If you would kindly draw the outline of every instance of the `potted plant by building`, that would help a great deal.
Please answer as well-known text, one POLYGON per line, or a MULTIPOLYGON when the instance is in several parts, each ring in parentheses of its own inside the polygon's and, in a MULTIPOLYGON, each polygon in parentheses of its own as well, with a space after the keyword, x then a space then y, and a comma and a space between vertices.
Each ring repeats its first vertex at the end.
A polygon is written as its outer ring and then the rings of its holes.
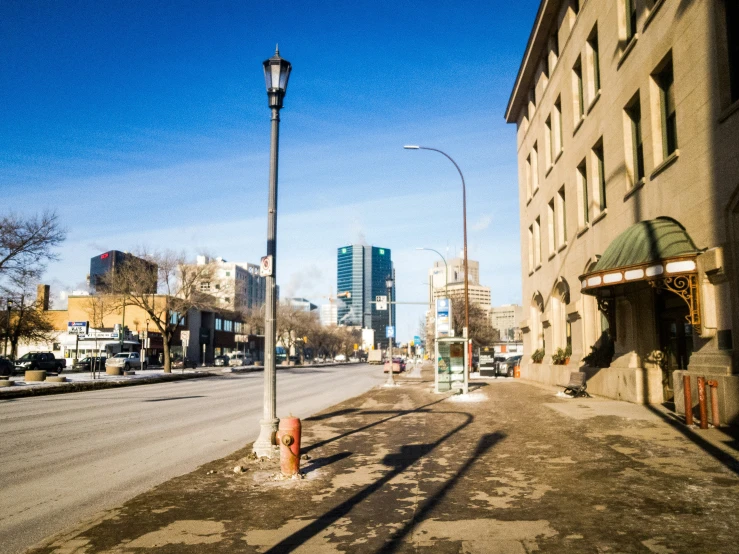
POLYGON ((539 348, 533 352, 531 356, 531 360, 535 363, 541 363, 543 359, 545 356, 545 352, 543 348, 539 348))
POLYGON ((568 365, 571 355, 571 346, 568 345, 565 349, 558 348, 552 356, 552 365, 568 365))

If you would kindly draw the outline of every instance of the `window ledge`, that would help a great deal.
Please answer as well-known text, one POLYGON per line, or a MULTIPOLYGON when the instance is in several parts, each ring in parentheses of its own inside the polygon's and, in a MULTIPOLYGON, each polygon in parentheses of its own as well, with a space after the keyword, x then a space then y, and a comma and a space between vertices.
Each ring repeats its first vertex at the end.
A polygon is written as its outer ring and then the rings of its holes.
POLYGON ((552 163, 548 168, 545 173, 545 178, 549 176, 549 175, 553 169, 554 165, 552 163))
POLYGON ((677 149, 671 154, 662 162, 654 169, 650 176, 650 180, 653 179, 663 171, 674 163, 678 158, 680 154, 679 149, 677 149))
POLYGON ((625 201, 628 199, 639 190, 643 187, 645 183, 645 179, 643 178, 633 185, 633 186, 624 196, 623 200, 625 201))
POLYGON ((632 37, 629 42, 625 47, 617 64, 617 69, 620 68, 623 63, 635 46, 639 37, 639 33, 635 33, 632 37))
POLYGON ((548 261, 550 261, 555 257, 556 253, 554 251, 550 253, 548 257, 548 261))
POLYGON ((654 5, 644 21, 643 32, 648 26, 654 18, 656 14, 660 7, 664 4, 664 0, 658 0, 654 5))
POLYGON ((532 196, 532 198, 536 195, 539 190, 539 186, 537 186, 534 190, 532 196))
POLYGON ((585 119, 585 114, 582 114, 574 127, 573 134, 574 135, 576 134, 579 129, 582 125, 585 119))
POLYGON ((557 251, 560 252, 561 252, 566 249, 567 245, 567 243, 565 240, 559 247, 557 251))
POLYGON ((532 276, 534 274, 534 270, 530 270, 528 274, 528 276, 532 276))
POLYGON ((598 90, 595 95, 591 101, 589 107, 588 105, 587 114, 591 112, 595 105, 597 103, 601 96, 601 89, 598 89, 598 90))
POLYGON ((529 196, 528 196, 526 203, 526 206, 530 205, 531 202, 533 198, 533 195, 529 196))
POLYGON ((541 269, 542 265, 540 262, 535 268, 534 271, 539 271, 537 270, 541 269))
POLYGON ((553 165, 557 163, 562 156, 563 154, 563 148, 560 148, 556 156, 555 156, 553 165))
POLYGON ((584 226, 579 229, 576 236, 579 238, 589 230, 590 226, 587 222, 584 226))
POLYGON ((594 218, 591 224, 592 225, 594 225, 600 221, 605 218, 608 213, 607 208, 606 208, 599 213, 597 217, 594 218))
POLYGON ((719 114, 718 123, 722 123, 732 116, 735 113, 739 112, 739 99, 731 104, 719 114))

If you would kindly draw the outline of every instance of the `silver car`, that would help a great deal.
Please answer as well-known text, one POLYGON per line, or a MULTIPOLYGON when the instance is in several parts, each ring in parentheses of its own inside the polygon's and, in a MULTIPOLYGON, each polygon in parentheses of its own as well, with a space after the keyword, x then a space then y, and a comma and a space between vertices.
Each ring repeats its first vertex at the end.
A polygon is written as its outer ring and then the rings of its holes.
POLYGON ((146 361, 142 362, 139 352, 121 352, 106 360, 106 367, 119 367, 126 371, 138 369, 145 370, 147 366, 146 361))

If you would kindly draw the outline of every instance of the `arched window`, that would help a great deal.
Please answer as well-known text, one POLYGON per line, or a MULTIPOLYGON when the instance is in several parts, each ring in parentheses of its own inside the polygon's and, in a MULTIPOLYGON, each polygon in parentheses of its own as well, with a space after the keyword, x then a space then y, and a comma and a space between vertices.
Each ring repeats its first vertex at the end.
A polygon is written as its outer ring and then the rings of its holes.
POLYGON ((553 288, 551 297, 552 317, 552 325, 553 349, 561 348, 564 349, 571 345, 571 328, 567 316, 567 306, 570 302, 570 288, 567 282, 564 278, 560 277, 556 282, 553 288))
POLYGON ((532 298, 530 309, 530 316, 532 339, 532 350, 536 350, 545 347, 542 319, 542 315, 544 310, 544 304, 543 297, 540 292, 537 291, 532 298))

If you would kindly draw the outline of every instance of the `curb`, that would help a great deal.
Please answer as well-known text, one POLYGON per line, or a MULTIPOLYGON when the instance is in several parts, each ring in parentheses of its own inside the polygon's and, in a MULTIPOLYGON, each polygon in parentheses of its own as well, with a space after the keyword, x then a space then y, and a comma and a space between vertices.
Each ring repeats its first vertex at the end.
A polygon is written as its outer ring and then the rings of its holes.
POLYGON ((80 383, 68 382, 52 387, 43 387, 18 390, 11 390, 0 392, 0 400, 60 394, 71 393, 122 387, 133 386, 208 377, 214 377, 213 373, 203 372, 204 373, 175 374, 138 379, 134 379, 127 381, 112 381, 86 382, 80 383))

